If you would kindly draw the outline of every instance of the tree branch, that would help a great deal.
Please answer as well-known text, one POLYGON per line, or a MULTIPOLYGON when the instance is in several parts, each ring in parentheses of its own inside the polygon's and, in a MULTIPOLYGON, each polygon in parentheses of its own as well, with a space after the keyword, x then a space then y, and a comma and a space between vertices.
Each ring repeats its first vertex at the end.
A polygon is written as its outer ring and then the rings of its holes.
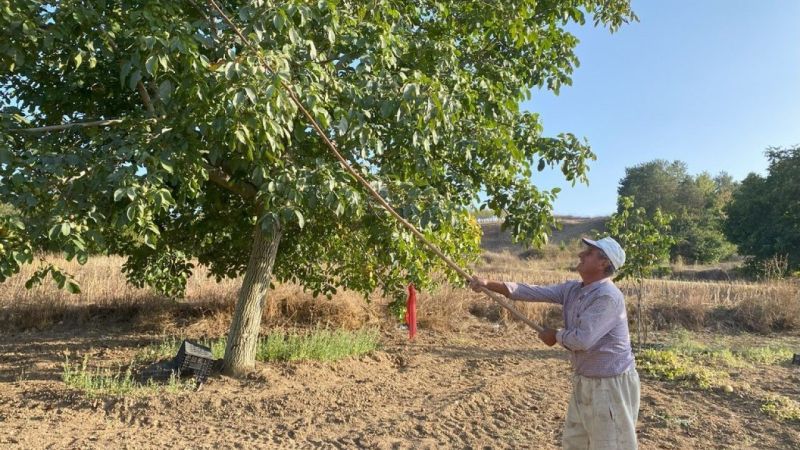
POLYGON ((257 193, 257 189, 251 185, 246 183, 239 183, 233 182, 228 174, 222 169, 203 162, 203 166, 207 170, 209 177, 209 181, 225 189, 242 197, 247 200, 254 200, 257 193))
POLYGON ((64 130, 67 129, 77 127, 85 128, 90 127, 97 127, 121 124, 125 119, 118 118, 116 119, 111 119, 87 122, 78 122, 32 128, 26 128, 10 129, 9 132, 43 133, 64 130))
POLYGON ((150 96, 142 81, 137 82, 137 88, 138 92, 147 111, 149 116, 154 118, 155 113, 150 96))

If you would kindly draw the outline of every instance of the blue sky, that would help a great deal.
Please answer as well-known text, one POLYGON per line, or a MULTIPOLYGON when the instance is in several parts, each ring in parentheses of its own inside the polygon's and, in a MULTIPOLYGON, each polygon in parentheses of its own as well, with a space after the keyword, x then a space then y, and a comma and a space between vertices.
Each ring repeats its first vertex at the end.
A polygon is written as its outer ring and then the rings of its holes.
POLYGON ((573 75, 573 85, 563 87, 559 96, 543 91, 534 91, 531 101, 523 103, 522 108, 540 113, 546 136, 568 131, 587 138, 598 159, 591 164, 589 186, 567 184, 559 172, 537 173, 533 181, 542 188, 562 187, 555 205, 556 214, 595 216, 613 213, 616 207, 617 187, 625 168, 658 158, 685 161, 691 174, 726 171, 739 181, 751 172, 766 173, 766 147, 800 145, 800 0, 633 0, 633 8, 641 20, 624 27, 614 34, 591 25, 569 28, 581 41, 576 51, 581 63, 573 75))

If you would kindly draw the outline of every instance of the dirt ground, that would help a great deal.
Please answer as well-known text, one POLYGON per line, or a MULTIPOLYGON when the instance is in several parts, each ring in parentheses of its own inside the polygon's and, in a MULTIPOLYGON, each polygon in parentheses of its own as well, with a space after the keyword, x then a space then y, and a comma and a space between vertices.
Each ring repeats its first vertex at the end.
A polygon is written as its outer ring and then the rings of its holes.
MULTIPOLYGON (((93 362, 128 361, 139 347, 163 340, 163 336, 125 332, 108 326, 92 329, 0 334, 0 447, 11 449, 67 448, 199 448, 558 448, 570 389, 570 369, 566 351, 541 345, 531 331, 471 317, 461 332, 439 333, 423 330, 412 344, 403 330, 384 330, 381 349, 367 356, 330 363, 309 362, 260 364, 248 379, 211 378, 199 392, 165 393, 143 397, 93 399, 64 385, 60 378, 65 352, 91 354, 93 362)), ((641 410, 638 428, 641 449, 738 448, 800 448, 800 424, 778 422, 759 411, 759 403, 737 393, 703 392, 643 377, 641 410)), ((786 365, 755 373, 753 383, 766 383, 793 399, 800 398, 800 368, 786 365)))

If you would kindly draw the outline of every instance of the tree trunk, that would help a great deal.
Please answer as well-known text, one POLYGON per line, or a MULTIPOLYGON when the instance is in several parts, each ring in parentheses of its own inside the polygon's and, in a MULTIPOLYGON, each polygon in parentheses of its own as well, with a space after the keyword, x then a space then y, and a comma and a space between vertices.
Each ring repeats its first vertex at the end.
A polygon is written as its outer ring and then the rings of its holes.
POLYGON ((642 300, 642 281, 638 279, 637 288, 637 344, 638 350, 642 350, 642 320, 643 314, 642 307, 643 309, 642 300))
POLYGON ((223 368, 223 373, 234 376, 242 376, 254 369, 256 352, 264 302, 269 288, 274 263, 282 232, 280 226, 276 224, 271 235, 265 235, 259 222, 254 228, 253 237, 253 244, 249 261, 236 306, 226 345, 223 368))
MULTIPOLYGON (((645 309, 645 305, 643 303, 642 308, 643 308, 642 313, 643 318, 644 338, 644 345, 648 345, 649 331, 649 326, 648 315, 645 309)), ((645 299, 646 291, 642 282, 641 288, 641 292, 640 296, 645 299)))

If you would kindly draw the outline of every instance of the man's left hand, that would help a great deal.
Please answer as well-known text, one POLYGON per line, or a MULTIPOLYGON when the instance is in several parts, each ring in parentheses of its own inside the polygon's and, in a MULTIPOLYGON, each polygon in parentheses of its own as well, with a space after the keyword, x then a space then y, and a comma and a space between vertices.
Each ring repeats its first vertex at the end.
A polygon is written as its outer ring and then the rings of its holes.
POLYGON ((542 342, 549 346, 555 345, 557 341, 556 338, 556 332, 557 330, 549 328, 545 328, 544 330, 538 333, 538 336, 542 342))

